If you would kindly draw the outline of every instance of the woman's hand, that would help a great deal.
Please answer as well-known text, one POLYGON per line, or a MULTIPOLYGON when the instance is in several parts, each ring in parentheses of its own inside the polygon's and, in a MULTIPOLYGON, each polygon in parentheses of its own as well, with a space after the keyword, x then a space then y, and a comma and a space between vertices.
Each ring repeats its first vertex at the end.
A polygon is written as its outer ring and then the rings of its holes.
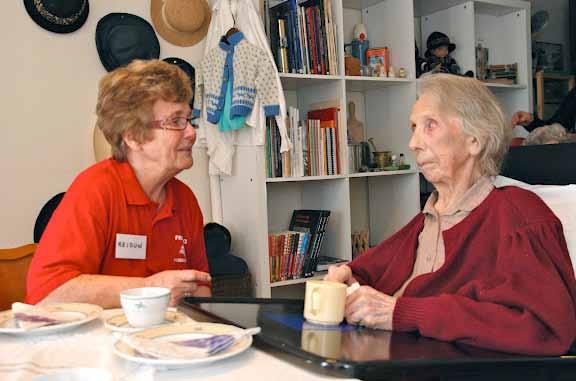
POLYGON ((194 295, 194 294, 198 287, 197 282, 209 282, 211 279, 209 274, 207 273, 195 270, 166 270, 150 276, 145 279, 145 285, 148 287, 164 287, 170 289, 171 295, 170 305, 175 306, 183 296, 194 295))
POLYGON ((533 121, 533 115, 530 113, 523 111, 519 111, 515 113, 514 113, 512 117, 512 127, 519 125, 525 126, 526 125, 533 121))
POLYGON ((346 265, 333 265, 328 268, 328 274, 324 278, 324 280, 348 284, 350 285, 357 282, 356 281, 352 274, 352 271, 350 267, 346 265))
POLYGON ((371 328, 383 329, 388 330, 392 330, 393 315, 396 302, 396 298, 380 292, 369 286, 361 286, 360 288, 347 297, 345 315, 346 319, 349 324, 359 324, 371 328))

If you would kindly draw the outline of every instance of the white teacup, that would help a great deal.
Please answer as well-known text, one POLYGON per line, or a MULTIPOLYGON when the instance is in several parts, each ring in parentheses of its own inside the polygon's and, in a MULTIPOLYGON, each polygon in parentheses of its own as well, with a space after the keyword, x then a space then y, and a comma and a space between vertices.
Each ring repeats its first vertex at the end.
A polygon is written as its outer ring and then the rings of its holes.
POLYGON ((338 325, 344 319, 347 286, 342 283, 319 280, 311 280, 306 282, 306 287, 304 311, 304 316, 306 320, 312 323, 326 325, 338 325))
POLYGON ((170 298, 170 291, 168 288, 154 287, 144 287, 125 290, 120 293, 120 299, 123 310, 130 325, 138 328, 151 326, 160 324, 164 321, 166 312, 170 298))

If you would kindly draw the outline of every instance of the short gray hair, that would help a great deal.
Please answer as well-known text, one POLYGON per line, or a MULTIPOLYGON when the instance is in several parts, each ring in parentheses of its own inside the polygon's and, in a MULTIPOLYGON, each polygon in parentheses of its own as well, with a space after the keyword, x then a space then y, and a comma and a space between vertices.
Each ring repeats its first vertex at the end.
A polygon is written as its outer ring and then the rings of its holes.
POLYGON ((530 132, 523 142, 523 145, 530 145, 553 144, 560 143, 565 141, 568 137, 567 131, 561 124, 557 123, 552 124, 539 127, 530 132))
POLYGON ((472 78, 448 74, 434 74, 421 77, 418 82, 420 95, 431 94, 435 97, 442 112, 446 112, 460 119, 462 132, 467 135, 475 137, 481 145, 481 151, 478 160, 479 169, 482 175, 491 176, 498 175, 505 155, 508 151, 512 130, 498 101, 489 89, 481 82, 472 78))

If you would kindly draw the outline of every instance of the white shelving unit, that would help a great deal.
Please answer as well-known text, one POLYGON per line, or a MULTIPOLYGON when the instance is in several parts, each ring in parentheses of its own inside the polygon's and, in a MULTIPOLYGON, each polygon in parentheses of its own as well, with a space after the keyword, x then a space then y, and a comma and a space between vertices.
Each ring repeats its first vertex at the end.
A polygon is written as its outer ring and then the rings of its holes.
POLYGON ((420 49, 422 56, 426 48, 426 39, 432 31, 439 31, 447 34, 456 45, 456 49, 452 54, 464 72, 471 69, 476 74, 476 64, 475 47, 479 40, 489 51, 489 64, 503 64, 518 63, 518 83, 512 85, 487 83, 488 87, 493 91, 509 115, 519 110, 532 110, 532 90, 530 32, 530 2, 518 0, 491 0, 469 1, 447 0, 415 0, 415 23, 419 24, 420 36, 415 36, 421 40, 420 49))
POLYGON ((505 30, 514 35, 509 38, 518 48, 506 53, 505 47, 494 47, 494 59, 516 60, 521 66, 521 82, 515 86, 489 85, 509 110, 529 109, 530 101, 529 55, 527 9, 524 1, 508 1, 394 0, 331 0, 333 18, 337 28, 339 75, 332 76, 288 74, 280 74, 288 105, 299 108, 302 119, 317 104, 336 100, 340 109, 339 134, 342 175, 332 176, 266 178, 265 147, 237 146, 232 176, 221 178, 223 222, 232 232, 234 253, 243 257, 250 267, 256 297, 303 296, 303 284, 308 278, 269 283, 268 233, 287 230, 293 209, 329 209, 331 213, 321 254, 351 260, 351 233, 369 229, 371 245, 375 245, 395 232, 409 221, 419 210, 419 175, 408 147, 410 136, 409 115, 416 96, 414 42, 436 27, 450 36, 459 45, 456 58, 464 69, 475 69, 474 47, 477 34, 486 39, 488 47, 498 33, 489 33, 488 28, 495 28, 501 21, 508 23, 505 30), (348 173, 347 135, 346 126, 348 101, 356 104, 356 117, 364 123, 365 137, 373 137, 379 149, 404 154, 412 169, 404 171, 348 173), (360 22, 366 25, 371 47, 389 47, 391 63, 396 69, 406 68, 408 78, 381 78, 344 76, 344 59, 343 44, 351 41, 353 25, 360 22), (450 29, 440 28, 445 21, 450 29), (422 36, 414 34, 421 30, 422 36))

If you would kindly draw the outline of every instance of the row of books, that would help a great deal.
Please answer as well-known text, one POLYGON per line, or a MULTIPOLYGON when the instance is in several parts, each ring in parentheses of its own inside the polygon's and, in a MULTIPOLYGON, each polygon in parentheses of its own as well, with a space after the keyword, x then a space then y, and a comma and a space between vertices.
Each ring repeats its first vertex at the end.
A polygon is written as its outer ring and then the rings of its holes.
POLYGON ((485 81, 490 83, 513 84, 517 83, 518 71, 518 63, 508 64, 488 65, 487 68, 486 77, 485 81))
POLYGON ((268 178, 281 177, 304 176, 317 176, 336 175, 341 173, 338 122, 339 108, 330 108, 308 111, 308 119, 304 122, 300 120, 300 114, 298 108, 290 107, 288 113, 287 131, 293 147, 287 152, 280 153, 280 134, 275 119, 269 118, 267 122, 266 143, 266 154, 267 174, 268 178))
POLYGON ((274 282, 311 276, 314 275, 325 234, 326 228, 330 214, 329 210, 314 210, 305 209, 301 210, 294 210, 292 216, 288 231, 270 234, 268 237, 268 242, 270 266, 270 282, 274 282))
POLYGON ((286 0, 282 1, 269 1, 268 17, 271 48, 276 57, 277 66, 279 71, 285 73, 316 74, 329 74, 336 75, 338 71, 336 36, 336 27, 332 13, 331 0, 286 0))

